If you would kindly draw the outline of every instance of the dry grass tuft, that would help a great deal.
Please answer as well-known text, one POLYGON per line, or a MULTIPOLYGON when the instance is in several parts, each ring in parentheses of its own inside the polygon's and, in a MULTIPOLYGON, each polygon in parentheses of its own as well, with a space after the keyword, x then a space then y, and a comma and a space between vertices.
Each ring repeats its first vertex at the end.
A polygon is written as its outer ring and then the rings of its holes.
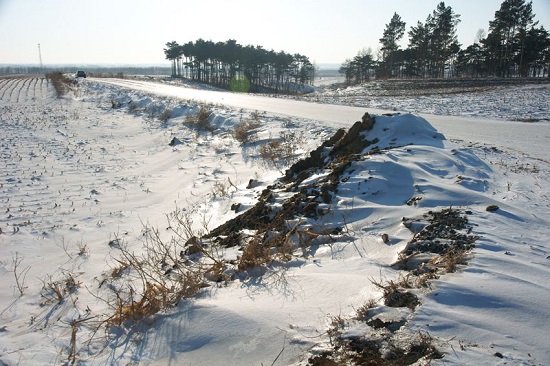
POLYGON ((169 240, 164 240, 158 229, 146 225, 143 230, 143 247, 138 255, 118 238, 111 241, 118 244, 111 247, 117 251, 114 259, 115 265, 111 272, 106 274, 99 286, 109 290, 109 295, 98 295, 113 311, 103 322, 106 326, 131 327, 142 320, 177 306, 180 301, 194 297, 205 287, 228 279, 227 266, 223 258, 223 253, 212 243, 202 241, 199 231, 194 228, 191 212, 176 209, 173 214, 167 216, 172 235, 169 240))
POLYGON ((196 129, 198 131, 204 131, 213 132, 214 130, 213 126, 210 123, 209 119, 212 113, 207 107, 201 105, 199 112, 196 114, 187 116, 186 119, 185 124, 192 128, 196 129))
POLYGON ((30 269, 30 265, 21 270, 21 265, 23 258, 19 256, 17 251, 12 258, 12 270, 14 274, 17 289, 18 289, 20 296, 23 296, 28 286, 25 285, 26 275, 30 269))
POLYGON ((267 143, 262 145, 261 145, 259 150, 261 158, 266 161, 272 165, 278 165, 282 159, 284 155, 284 150, 280 141, 271 141, 267 143))
POLYGON ((265 266, 269 265, 275 261, 280 261, 285 262, 291 260, 293 253, 297 245, 293 242, 292 238, 296 233, 300 223, 299 222, 291 228, 283 226, 278 227, 277 223, 273 223, 273 226, 262 231, 257 234, 244 246, 242 254, 239 259, 238 266, 238 270, 243 271, 249 268, 260 266, 265 266))
POLYGON ((133 287, 129 288, 128 297, 117 296, 116 309, 114 313, 107 322, 107 326, 116 326, 131 325, 156 314, 161 311, 174 306, 182 299, 194 296, 200 290, 202 279, 196 276, 187 276, 182 278, 182 282, 177 291, 173 288, 167 288, 164 284, 158 283, 146 282, 143 291, 138 295, 133 287))
POLYGON ((291 131, 289 132, 282 132, 280 138, 277 140, 270 141, 260 146, 259 150, 260 156, 268 165, 280 168, 290 165, 297 160, 298 155, 297 152, 305 143, 304 133, 298 134, 295 132, 291 131))
POLYGON ((238 267, 239 271, 243 271, 249 268, 255 267, 260 265, 272 263, 273 257, 269 247, 264 245, 264 244, 260 238, 256 236, 250 240, 246 246, 244 246, 242 253, 239 259, 238 267))
POLYGON ((167 108, 162 111, 158 117, 160 121, 165 123, 168 122, 169 119, 172 118, 172 110, 167 108))
POLYGON ((81 282, 76 280, 73 273, 66 273, 64 278, 57 280, 53 280, 51 276, 48 276, 48 280, 43 280, 43 286, 41 291, 41 295, 44 299, 42 305, 46 304, 53 301, 59 303, 63 302, 68 295, 72 294, 77 292, 81 285, 81 282))
POLYGON ((175 306, 183 299, 191 298, 199 292, 205 282, 203 272, 199 266, 185 265, 171 243, 165 243, 158 237, 158 232, 155 232, 146 244, 142 255, 136 255, 122 244, 119 249, 120 259, 115 259, 118 264, 111 273, 111 278, 107 279, 111 285, 107 287, 112 291, 113 298, 108 301, 114 312, 107 321, 107 326, 129 326, 143 319, 175 306))
POLYGON ((447 273, 451 273, 456 271, 458 265, 462 265, 467 264, 467 257, 468 251, 464 248, 452 247, 444 253, 441 257, 444 267, 444 268, 447 273))
POLYGON ((243 121, 238 125, 234 129, 233 133, 233 137, 238 141, 243 144, 251 141, 251 139, 254 134, 254 130, 259 127, 259 121, 255 120, 246 120, 248 121, 243 121))
POLYGON ((371 310, 377 306, 377 300, 373 299, 370 299, 363 305, 356 310, 356 319, 362 320, 370 318, 370 314, 371 310))
POLYGON ((406 288, 411 288, 408 280, 405 281, 395 282, 391 280, 384 284, 371 280, 372 283, 383 290, 384 305, 391 307, 407 307, 414 310, 420 303, 417 296, 412 292, 403 290, 402 284, 405 284, 406 288))
POLYGON ((212 187, 211 193, 213 198, 219 198, 228 197, 229 195, 229 190, 231 186, 228 183, 227 185, 219 181, 215 181, 212 187))

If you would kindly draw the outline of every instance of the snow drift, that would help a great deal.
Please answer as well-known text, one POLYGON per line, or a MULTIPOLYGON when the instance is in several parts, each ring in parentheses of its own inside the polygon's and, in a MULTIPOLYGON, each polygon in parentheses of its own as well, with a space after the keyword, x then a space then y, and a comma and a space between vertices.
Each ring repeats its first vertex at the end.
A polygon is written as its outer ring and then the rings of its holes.
MULTIPOLYGON (((151 364, 184 363, 218 365, 233 364, 307 364, 332 350, 329 334, 338 318, 340 339, 360 343, 373 338, 406 349, 417 333, 427 335, 443 359, 431 364, 543 364, 550 356, 546 347, 548 286, 548 209, 550 163, 506 149, 504 142, 487 145, 449 141, 425 119, 407 114, 367 116, 354 128, 337 131, 314 120, 257 114, 261 122, 249 143, 237 143, 230 129, 252 116, 250 112, 217 105, 211 118, 220 129, 210 133, 197 133, 184 124, 186 117, 198 111, 197 103, 138 93, 88 80, 81 82, 80 99, 53 99, 51 88, 39 79, 1 82, 3 135, 0 199, 5 208, 0 219, 1 293, 0 360, 4 363, 38 365, 78 361, 84 364, 151 364), (115 274, 120 243, 136 254, 143 252, 144 238, 155 228, 170 241, 165 218, 173 212, 197 212, 195 224, 212 234, 207 245, 229 238, 223 224, 237 222, 261 202, 265 205, 265 224, 279 220, 281 225, 264 236, 271 240, 284 231, 285 254, 258 265, 238 267, 248 241, 217 247, 226 267, 224 282, 210 276, 196 298, 188 299, 145 319, 132 328, 114 327, 95 333, 95 322, 112 313, 104 279, 115 274), (457 271, 428 279, 429 286, 396 290, 418 300, 396 308, 385 303, 386 283, 398 283, 408 273, 399 265, 421 231, 450 209, 452 219, 466 223, 452 234, 475 237, 465 265, 458 264, 457 271), (301 155, 283 169, 266 163, 260 153, 261 144, 283 140, 282 135, 290 131, 298 138, 301 155), (152 105, 175 110, 166 123, 156 119, 152 105), (169 146, 175 136, 180 143, 169 146), (487 206, 499 206, 489 213, 487 206)), ((428 269, 438 265, 436 254, 417 254, 409 264, 428 259, 428 269)), ((243 240, 253 236, 260 226, 242 226, 243 240)), ((398 354, 388 346, 376 352, 387 359, 398 354)), ((193 245, 177 239, 174 245, 184 253, 193 245)), ((454 239, 438 238, 443 245, 454 239)))

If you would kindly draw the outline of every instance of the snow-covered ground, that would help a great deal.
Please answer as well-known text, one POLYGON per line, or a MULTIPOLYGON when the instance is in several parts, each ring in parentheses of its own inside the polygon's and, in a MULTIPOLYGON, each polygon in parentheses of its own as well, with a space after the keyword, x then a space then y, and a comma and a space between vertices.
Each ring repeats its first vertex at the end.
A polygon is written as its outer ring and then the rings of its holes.
MULTIPOLYGON (((197 133, 183 123, 199 111, 200 90, 179 88, 182 94, 169 96, 165 85, 140 91, 124 88, 133 82, 80 80, 78 89, 59 100, 44 78, 0 79, 0 123, 2 127, 0 186, 0 278, 0 362, 7 365, 93 364, 188 365, 307 365, 309 357, 330 348, 329 328, 336 317, 347 319, 343 334, 380 335, 365 323, 353 320, 359 308, 372 299, 378 314, 406 323, 400 331, 402 337, 428 333, 444 358, 431 364, 471 365, 546 365, 550 359, 550 218, 550 130, 548 122, 548 87, 500 89, 498 99, 513 101, 518 114, 533 116, 533 105, 538 105, 537 123, 506 122, 511 119, 493 92, 463 95, 467 103, 423 97, 414 112, 479 117, 458 119, 427 115, 377 116, 367 139, 378 138, 382 152, 352 162, 341 177, 337 192, 321 217, 298 217, 290 220, 318 233, 321 228, 337 227, 343 230, 329 240, 316 240, 307 250, 298 248, 289 262, 272 264, 266 271, 233 269, 232 281, 208 283, 197 295, 130 328, 100 327, 98 323, 114 313, 115 300, 104 284, 121 265, 119 245, 140 254, 152 230, 169 242, 168 220, 175 211, 193 214, 192 230, 211 230, 237 215, 236 203, 244 210, 254 205, 262 191, 282 176, 289 163, 309 154, 337 130, 361 119, 365 109, 337 106, 321 111, 319 105, 287 100, 249 99, 240 102, 235 94, 213 92, 210 120, 216 131, 197 133), (405 272, 392 266, 415 234, 402 224, 404 219, 451 207, 458 209, 467 217, 472 235, 478 236, 466 266, 432 280, 427 288, 413 289, 421 304, 413 310, 386 306, 378 283, 401 279, 405 272), (262 145, 273 140, 290 144, 296 154, 283 166, 262 157, 262 145), (234 138, 235 127, 253 120, 259 121, 248 142, 242 143, 234 138), (501 131, 476 138, 475 129, 501 131), (163 122, 158 119, 165 108, 171 111, 171 118, 163 122), (500 207, 496 212, 485 211, 490 204, 500 207), (474 127, 461 129, 457 121, 474 127), (253 178, 259 185, 248 185, 253 178)), ((321 168, 302 184, 313 184, 327 177, 321 168)), ((275 206, 290 193, 274 185, 275 206)), ((219 257, 235 258, 236 248, 220 248, 219 257)), ((376 106, 391 109, 392 97, 376 106)), ((176 248, 185 249, 183 240, 175 241, 176 248)))
POLYGON ((479 82, 467 81, 426 82, 420 80, 416 81, 398 81, 372 82, 356 86, 347 87, 343 86, 334 90, 328 89, 308 96, 308 100, 317 102, 388 110, 412 113, 423 113, 448 116, 458 116, 499 119, 514 121, 544 121, 549 122, 550 114, 550 83, 510 83, 493 81, 486 86, 479 82))

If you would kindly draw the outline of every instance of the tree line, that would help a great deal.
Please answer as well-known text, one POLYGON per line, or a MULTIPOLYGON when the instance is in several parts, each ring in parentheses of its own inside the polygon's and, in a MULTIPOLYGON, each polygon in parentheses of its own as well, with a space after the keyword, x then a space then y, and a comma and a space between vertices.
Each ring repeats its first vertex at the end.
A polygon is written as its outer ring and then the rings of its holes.
POLYGON ((172 76, 183 77, 237 91, 286 92, 295 92, 305 85, 313 83, 315 71, 315 67, 306 56, 298 54, 293 55, 282 51, 278 52, 267 50, 260 46, 243 46, 231 39, 224 42, 216 42, 199 39, 194 42, 179 44, 174 41, 166 43, 164 51, 167 60, 171 61, 172 76))
POLYGON ((481 77, 550 77, 550 33, 542 26, 538 26, 532 7, 532 1, 518 0, 505 0, 495 14, 495 19, 489 22, 489 31, 479 30, 474 43, 463 50, 458 42, 456 33, 460 18, 450 6, 446 6, 444 2, 440 2, 437 7, 427 18, 425 22, 419 22, 408 31, 409 41, 407 49, 400 49, 399 42, 405 34, 406 25, 396 12, 385 27, 380 41, 381 47, 376 57, 370 49, 361 51, 352 59, 348 59, 341 65, 340 72, 345 75, 348 84, 362 83, 374 77, 383 78, 408 78, 481 77))

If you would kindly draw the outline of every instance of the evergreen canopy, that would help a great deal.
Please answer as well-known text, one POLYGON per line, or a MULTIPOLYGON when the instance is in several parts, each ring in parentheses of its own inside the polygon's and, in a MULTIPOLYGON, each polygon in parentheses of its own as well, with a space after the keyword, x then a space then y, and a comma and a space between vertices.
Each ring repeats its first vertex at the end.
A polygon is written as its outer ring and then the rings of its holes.
POLYGON ((405 30, 405 24, 396 12, 386 27, 380 40, 380 53, 375 57, 371 51, 361 51, 355 58, 346 60, 339 70, 345 75, 347 83, 361 83, 372 77, 411 77, 434 78, 457 77, 485 77, 489 76, 506 77, 550 77, 550 34, 534 20, 535 16, 532 9, 532 1, 520 0, 505 0, 495 14, 494 20, 489 22, 489 32, 486 37, 483 29, 478 32, 479 36, 475 43, 462 50, 455 33, 461 18, 450 6, 446 6, 444 2, 440 2, 432 13, 428 15, 425 22, 418 21, 416 25, 410 27, 408 49, 401 50, 398 43, 405 30))
POLYGON ((182 77, 238 91, 248 91, 248 85, 251 91, 262 91, 289 92, 296 91, 305 84, 313 83, 315 68, 306 56, 298 54, 293 55, 283 52, 268 51, 261 46, 243 46, 231 39, 224 42, 216 42, 199 39, 194 42, 189 42, 181 45, 174 41, 166 43, 165 54, 167 59, 172 62, 172 75, 182 77))

